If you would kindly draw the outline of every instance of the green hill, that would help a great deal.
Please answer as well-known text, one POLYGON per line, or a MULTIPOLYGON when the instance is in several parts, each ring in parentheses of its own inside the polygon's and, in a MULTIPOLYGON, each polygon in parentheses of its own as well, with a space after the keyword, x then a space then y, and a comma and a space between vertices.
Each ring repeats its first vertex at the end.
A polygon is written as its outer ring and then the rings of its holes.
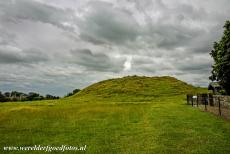
POLYGON ((74 96, 75 97, 87 98, 103 100, 108 100, 133 101, 147 101, 151 100, 155 98, 173 96, 185 94, 190 93, 203 92, 207 92, 207 90, 203 88, 198 88, 188 84, 173 77, 166 76, 160 77, 155 77, 135 76, 127 76, 127 77, 111 79, 103 81, 93 84, 90 86, 84 89, 79 93, 74 96))
POLYGON ((39 145, 43 147, 50 146, 59 147, 63 145, 79 147, 87 145, 86 151, 67 151, 63 152, 55 150, 47 152, 53 154, 62 153, 111 154, 176 154, 180 153, 187 154, 230 154, 230 123, 222 118, 213 115, 207 112, 202 112, 197 108, 186 105, 185 93, 196 93, 208 91, 206 89, 197 88, 171 77, 147 77, 129 76, 127 77, 107 80, 96 83, 84 89, 78 94, 63 99, 26 102, 14 102, 0 103, 0 153, 7 153, 16 154, 20 153, 39 154, 48 153, 44 151, 28 151, 4 150, 4 148, 9 146, 24 147, 39 145))

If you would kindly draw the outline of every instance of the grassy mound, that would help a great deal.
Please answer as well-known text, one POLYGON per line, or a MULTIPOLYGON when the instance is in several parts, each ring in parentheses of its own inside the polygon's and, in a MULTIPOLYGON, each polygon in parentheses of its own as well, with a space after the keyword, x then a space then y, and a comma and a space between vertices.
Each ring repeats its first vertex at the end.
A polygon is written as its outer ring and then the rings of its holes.
MULTIPOLYGON (((15 154, 22 153, 39 154, 48 153, 44 151, 4 151, 2 147, 9 146, 32 146, 36 145, 47 146, 49 145, 57 147, 64 145, 77 146, 77 147, 87 145, 86 151, 66 151, 62 153, 84 153, 88 154, 103 153, 110 154, 114 153, 125 154, 169 154, 176 154, 180 153, 191 154, 230 154, 230 123, 207 112, 201 112, 196 108, 186 105, 186 102, 184 93, 192 92, 197 93, 205 90, 203 89, 194 87, 171 77, 139 77, 133 76, 103 81, 90 86, 82 91, 78 94, 64 99, 27 102, 16 102, 0 103, 0 134, 1 138, 0 143, 0 153, 8 153, 15 154), (154 100, 148 101, 149 97, 154 100), (128 102, 121 102, 122 99, 128 102), (138 102, 138 99, 143 101, 138 102), (130 101, 135 99, 135 102, 130 101)), ((52 154, 61 153, 61 151, 47 152, 52 154)))
POLYGON ((112 79, 107 80, 96 83, 84 89, 79 93, 74 96, 75 97, 80 97, 98 99, 104 99, 126 101, 146 101, 161 97, 174 96, 190 93, 194 93, 199 91, 201 92, 206 90, 202 88, 198 88, 181 81, 173 77, 166 76, 160 77, 131 76, 127 76, 127 77, 112 79))

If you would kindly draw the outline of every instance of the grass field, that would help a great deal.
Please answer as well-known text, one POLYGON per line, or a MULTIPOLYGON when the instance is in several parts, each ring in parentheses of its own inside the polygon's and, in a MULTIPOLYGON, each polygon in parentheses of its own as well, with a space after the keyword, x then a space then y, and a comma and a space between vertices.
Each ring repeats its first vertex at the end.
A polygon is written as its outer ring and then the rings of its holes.
MULTIPOLYGON (((151 154, 158 153, 181 153, 226 154, 230 153, 230 122, 224 120, 209 113, 206 113, 186 105, 185 95, 182 93, 193 92, 203 92, 204 89, 195 88, 172 78, 161 79, 157 82, 157 86, 153 82, 150 86, 147 80, 152 81, 151 79, 138 79, 140 86, 144 83, 148 84, 149 88, 145 89, 145 95, 142 91, 134 92, 141 89, 133 78, 126 80, 122 79, 128 86, 123 84, 123 90, 127 95, 126 96, 123 92, 119 98, 119 87, 121 83, 115 86, 116 80, 111 80, 100 83, 87 88, 75 96, 60 100, 17 103, 0 103, 0 145, 1 149, 0 153, 4 153, 3 148, 5 146, 16 146, 51 145, 55 146, 68 145, 76 146, 87 145, 86 152, 80 151, 76 153, 90 153, 95 154, 110 153, 133 154, 147 153, 151 154), (154 97, 151 97, 150 90, 155 91, 154 97), (93 90, 97 86, 103 86, 97 89, 97 93, 93 90), (114 88, 118 94, 113 93, 114 88), (181 87, 176 89, 171 86, 181 87), (135 86, 131 85, 135 82, 135 86), (170 91, 173 93, 171 96, 170 91)), ((36 151, 23 152, 21 151, 6 151, 5 153, 40 153, 36 151)), ((75 153, 70 151, 64 153, 75 153)))

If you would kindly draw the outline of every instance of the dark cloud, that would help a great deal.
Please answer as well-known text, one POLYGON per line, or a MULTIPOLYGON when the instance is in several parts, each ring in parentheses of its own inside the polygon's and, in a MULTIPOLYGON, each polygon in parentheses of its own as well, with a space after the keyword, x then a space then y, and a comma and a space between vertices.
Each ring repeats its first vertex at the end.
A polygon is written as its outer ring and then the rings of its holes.
POLYGON ((140 27, 132 16, 126 12, 118 8, 116 8, 110 3, 105 2, 93 1, 88 4, 90 9, 84 16, 84 22, 79 24, 79 28, 80 27, 82 31, 81 32, 83 36, 91 36, 92 38, 96 38, 118 44, 123 44, 127 41, 134 41, 139 34, 140 27))
POLYGON ((45 55, 40 51, 36 49, 32 49, 22 50, 14 47, 8 46, 4 46, 6 47, 1 46, 0 49, 0 64, 17 64, 21 63, 26 64, 35 63, 44 62, 48 60, 48 59, 47 55, 45 55))
POLYGON ((103 53, 93 53, 91 50, 87 49, 79 49, 77 50, 71 50, 71 55, 72 57, 71 62, 84 66, 87 69, 92 71, 113 72, 119 72, 123 70, 123 65, 125 61, 125 59, 123 58, 111 58, 105 54, 103 53))
POLYGON ((185 61, 182 60, 181 62, 175 62, 175 65, 178 70, 185 73, 194 74, 209 74, 211 70, 211 64, 209 60, 202 59, 192 60, 194 59, 189 59, 185 61))
POLYGON ((96 45, 100 45, 109 44, 107 42, 100 40, 92 36, 82 33, 81 35, 80 33, 80 38, 86 41, 96 45))
POLYGON ((70 8, 65 10, 41 3, 31 0, 19 0, 21 1, 14 0, 10 0, 8 1, 2 1, 0 2, 0 6, 2 14, 0 14, 0 15, 3 20, 16 23, 21 22, 21 20, 30 20, 36 22, 41 22, 51 24, 58 27, 63 29, 72 31, 74 30, 70 25, 66 25, 65 22, 68 22, 74 20, 73 17, 73 12, 70 8))

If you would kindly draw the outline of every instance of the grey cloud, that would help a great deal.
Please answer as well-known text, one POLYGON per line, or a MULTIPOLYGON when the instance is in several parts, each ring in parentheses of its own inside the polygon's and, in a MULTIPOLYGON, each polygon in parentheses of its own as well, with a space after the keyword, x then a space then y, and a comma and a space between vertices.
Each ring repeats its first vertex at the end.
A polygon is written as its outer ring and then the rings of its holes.
POLYGON ((105 2, 94 1, 89 3, 90 11, 85 14, 84 18, 84 22, 80 24, 79 25, 82 31, 81 32, 83 36, 85 35, 89 36, 103 40, 108 41, 112 43, 119 44, 123 44, 127 41, 134 41, 138 35, 139 33, 140 28, 138 24, 132 16, 126 12, 121 9, 117 8, 115 8, 112 4, 105 2))
MULTIPOLYGON (((155 44, 157 48, 162 48, 166 49, 171 50, 175 48, 183 46, 192 48, 196 44, 190 44, 197 40, 201 41, 196 43, 200 44, 204 42, 199 38, 205 36, 207 38, 211 37, 206 35, 212 32, 207 32, 211 27, 212 29, 213 24, 220 23, 224 23, 223 14, 217 21, 211 17, 217 15, 213 12, 209 13, 206 5, 195 6, 191 3, 184 3, 180 1, 175 1, 177 2, 172 1, 173 5, 172 6, 167 3, 170 1, 165 1, 150 1, 146 1, 143 3, 140 1, 136 1, 136 7, 140 13, 145 15, 145 20, 147 24, 144 31, 146 36, 150 39, 146 42, 155 44), (153 15, 158 14, 155 16, 153 15)), ((222 27, 218 27, 219 30, 222 27)), ((213 32, 215 33, 216 28, 213 32)))
POLYGON ((181 57, 174 57, 176 56, 170 57, 165 56, 161 57, 157 57, 135 56, 132 59, 132 68, 136 70, 138 72, 144 71, 145 72, 149 72, 157 74, 161 74, 161 72, 167 72, 171 74, 179 75, 184 74, 209 74, 211 70, 211 65, 212 61, 210 57, 209 57, 205 54, 189 55, 183 54, 185 55, 181 55, 181 57))
POLYGON ((187 46, 188 51, 189 51, 194 54, 201 54, 205 53, 208 54, 212 50, 214 41, 218 41, 221 36, 222 32, 222 25, 219 24, 209 29, 209 32, 207 32, 203 35, 201 35, 198 37, 189 42, 187 46))
POLYGON ((168 63, 167 63, 165 58, 160 57, 156 57, 140 56, 137 55, 132 57, 132 69, 136 70, 138 72, 148 73, 152 73, 156 74, 163 71, 171 70, 171 68, 168 63))
POLYGON ((0 27, 0 35, 1 33, 0 38, 0 45, 4 45, 15 44, 15 41, 16 35, 7 31, 0 27))
POLYGON ((211 67, 210 63, 197 64, 191 63, 193 64, 189 63, 185 63, 181 64, 177 66, 179 68, 177 69, 185 73, 200 74, 207 74, 211 72, 211 67))
POLYGON ((103 53, 93 53, 91 50, 87 49, 79 49, 77 50, 71 50, 70 52, 72 56, 72 58, 71 62, 81 65, 92 71, 107 72, 119 72, 123 70, 123 66, 125 59, 123 58, 112 58, 103 53))
POLYGON ((5 20, 6 21, 8 21, 16 23, 21 22, 21 20, 31 20, 35 22, 41 22, 51 24, 58 27, 67 30, 71 31, 75 30, 70 26, 64 24, 64 22, 69 22, 73 20, 73 12, 69 9, 64 10, 62 9, 47 5, 43 3, 40 3, 36 1, 28 0, 24 0, 14 1, 8 0, 10 1, 1 1, 0 4, 1 11, 4 14, 0 14, 1 18, 5 20))
POLYGON ((23 51, 23 50, 13 47, 9 47, 0 46, 0 64, 16 64, 21 63, 26 64, 35 63, 44 62, 48 60, 48 59, 47 55, 43 54, 42 52, 37 49, 28 49, 23 51))
POLYGON ((211 69, 211 62, 212 64, 211 58, 210 58, 205 55, 201 56, 197 55, 198 56, 186 57, 185 58, 178 61, 173 62, 174 66, 179 70, 186 73, 191 73, 202 74, 206 74, 210 73, 211 69))
POLYGON ((92 36, 82 33, 81 35, 80 33, 80 38, 88 42, 91 42, 92 44, 99 45, 108 44, 108 42, 103 41, 96 38, 92 36))

